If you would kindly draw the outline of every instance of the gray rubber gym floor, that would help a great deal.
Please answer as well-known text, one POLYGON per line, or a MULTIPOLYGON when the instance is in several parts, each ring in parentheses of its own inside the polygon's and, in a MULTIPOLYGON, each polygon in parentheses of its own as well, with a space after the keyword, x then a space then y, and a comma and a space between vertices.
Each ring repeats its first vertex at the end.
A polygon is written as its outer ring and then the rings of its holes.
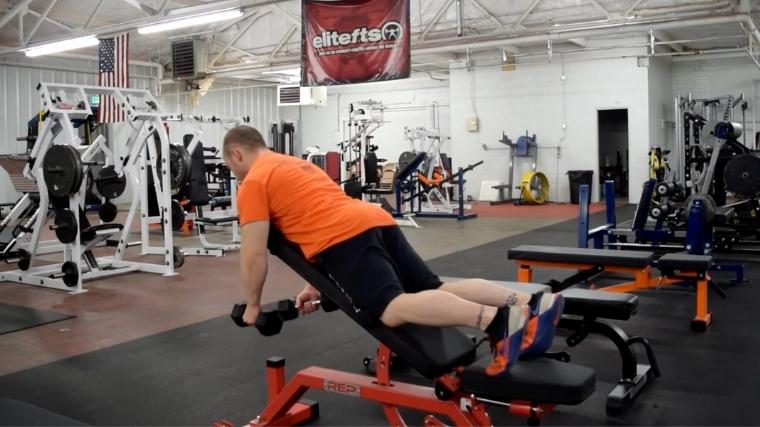
MULTIPOLYGON (((281 335, 265 339, 251 329, 239 329, 225 316, 0 377, 0 398, 13 398, 90 425, 208 425, 221 417, 239 424, 254 418, 265 404, 264 360, 273 355, 286 356, 289 374, 310 364, 362 373, 362 357, 375 353, 375 342, 342 313, 319 314, 287 323, 281 335)), ((760 397, 760 366, 757 362, 760 345, 756 314, 760 296, 754 284, 726 285, 727 300, 712 293, 710 303, 717 320, 710 331, 701 335, 688 330, 694 301, 691 293, 661 290, 642 293, 639 313, 631 321, 620 324, 631 334, 647 336, 655 348, 663 374, 626 413, 608 416, 604 409, 604 399, 619 377, 619 357, 611 344, 593 336, 577 348, 570 349, 574 362, 595 368, 597 375, 597 392, 581 406, 563 407, 544 421, 544 425, 757 425, 760 418, 753 412, 760 397)), ((514 267, 505 257, 507 248, 526 243, 573 246, 576 241, 574 220, 493 241, 430 260, 430 265, 441 275, 509 280, 515 278, 514 267)), ((386 423, 379 406, 342 396, 310 392, 306 397, 320 401, 320 425, 382 425, 386 423)), ((504 409, 494 408, 489 412, 496 425, 523 425, 525 421, 507 415, 504 409)), ((749 278, 760 278, 760 264, 746 263, 749 278)), ((423 415, 415 413, 406 419, 411 425, 420 425, 423 415)), ((552 276, 548 271, 535 277, 540 281, 552 276)), ((554 342, 557 349, 565 348, 561 337, 554 342)), ((433 227, 412 232, 436 232, 433 227)), ((421 236, 409 233, 412 242, 421 236)))

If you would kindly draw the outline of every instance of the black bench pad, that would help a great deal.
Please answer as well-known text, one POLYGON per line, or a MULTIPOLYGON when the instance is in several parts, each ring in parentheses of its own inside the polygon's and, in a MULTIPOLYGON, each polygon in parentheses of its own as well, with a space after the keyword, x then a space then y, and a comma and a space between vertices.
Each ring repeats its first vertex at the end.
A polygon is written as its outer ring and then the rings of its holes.
POLYGON ((397 355, 408 362, 415 369, 427 378, 434 379, 444 374, 448 374, 455 368, 468 365, 475 360, 476 346, 463 332, 453 327, 436 328, 409 324, 396 328, 388 328, 377 319, 365 312, 356 310, 350 300, 342 291, 337 283, 330 279, 321 266, 307 261, 298 247, 285 239, 277 229, 271 226, 268 245, 272 254, 278 257, 298 274, 321 292, 322 296, 334 302, 350 317, 397 355))
POLYGON ((696 255, 676 253, 671 253, 663 256, 659 259, 657 264, 659 269, 663 270, 678 271, 706 271, 712 264, 712 257, 707 255, 696 255))
POLYGON ((238 216, 229 216, 227 217, 199 217, 195 219, 195 222, 203 224, 211 224, 213 225, 238 221, 238 216))
POLYGON ((639 305, 638 297, 634 294, 628 293, 619 293, 573 288, 569 288, 559 293, 565 297, 564 314, 587 316, 591 316, 601 318, 619 320, 627 320, 636 313, 639 305))
POLYGON ((647 267, 653 260, 655 254, 648 252, 579 248, 529 245, 521 245, 508 250, 508 259, 519 260, 554 262, 625 267, 647 267))
POLYGON ((573 405, 581 403, 595 391, 595 374, 593 370, 585 367, 542 358, 520 361, 514 365, 506 376, 494 378, 485 374, 485 368, 491 357, 486 357, 468 367, 460 374, 461 382, 463 389, 480 397, 499 401, 512 400, 522 400, 537 403, 551 403, 573 405))

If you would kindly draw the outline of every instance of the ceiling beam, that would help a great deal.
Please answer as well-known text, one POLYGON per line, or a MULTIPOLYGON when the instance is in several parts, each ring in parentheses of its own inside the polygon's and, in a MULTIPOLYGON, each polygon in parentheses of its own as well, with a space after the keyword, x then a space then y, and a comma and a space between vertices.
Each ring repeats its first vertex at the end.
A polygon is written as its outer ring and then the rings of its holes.
MULTIPOLYGON (((45 17, 44 19, 45 21, 57 26, 70 32, 72 32, 76 30, 70 26, 69 26, 49 17, 45 17)), ((39 13, 33 10, 29 9, 29 14, 38 17, 43 16, 39 13)))
POLYGON ((605 8, 596 0, 589 0, 596 8, 603 12, 608 19, 611 18, 611 13, 605 8))
MULTIPOLYGON (((666 42, 671 42, 675 40, 670 34, 665 31, 660 30, 658 31, 654 31, 654 36, 657 41, 666 42)), ((686 50, 684 45, 680 43, 671 43, 662 46, 668 46, 672 51, 679 52, 683 52, 686 50)))
POLYGON ((283 47, 294 34, 298 28, 298 26, 294 25, 290 27, 290 28, 282 38, 274 50, 269 54, 269 58, 273 58, 283 47))
POLYGON ((58 0, 52 0, 46 9, 43 11, 42 16, 39 17, 36 23, 26 38, 23 42, 24 45, 28 44, 42 23, 47 17, 52 8, 54 7, 58 0))
POLYGON ((10 9, 10 10, 0 17, 0 29, 6 25, 21 12, 28 10, 28 6, 35 0, 23 0, 10 9))
POLYGON ((251 17, 249 22, 246 23, 232 38, 225 46, 212 60, 209 65, 213 67, 216 63, 229 49, 236 42, 247 32, 256 21, 267 14, 271 13, 271 10, 263 11, 263 12, 251 17))
POLYGON ((163 0, 163 1, 161 5, 158 10, 159 15, 160 14, 164 14, 169 3, 169 0, 163 0))
POLYGON ((472 5, 477 9, 483 13, 501 29, 507 29, 504 23, 477 0, 469 0, 472 5))
MULTIPOLYGON (((256 60, 260 60, 261 58, 257 55, 232 45, 233 46, 229 46, 229 49, 256 60)), ((211 40, 215 43, 219 44, 220 46, 224 47, 227 45, 223 41, 216 39, 211 40)))
POLYGON ((427 25, 418 37, 418 40, 423 40, 432 29, 439 21, 443 15, 450 7, 454 0, 446 0, 442 6, 436 13, 431 21, 427 25))
POLYGON ((626 11, 624 15, 624 19, 630 16, 634 11, 644 0, 634 0, 634 1, 631 5, 626 11))
POLYGON ((568 41, 583 48, 589 47, 586 38, 569 38, 568 41))
POLYGON ((138 0, 121 0, 124 2, 140 10, 149 16, 153 16, 157 14, 156 10, 143 4, 138 0))
POLYGON ((17 15, 18 19, 18 23, 17 27, 18 33, 18 42, 19 46, 23 46, 24 44, 24 18, 25 14, 24 13, 20 13, 17 15))
POLYGON ((258 10, 254 9, 244 13, 241 17, 226 25, 213 32, 215 34, 220 34, 225 32, 234 26, 244 21, 257 14, 258 14, 258 10))
POLYGON ((83 27, 83 29, 87 29, 91 24, 93 20, 99 11, 104 1, 105 0, 99 0, 96 6, 90 15, 88 19, 83 27))
POLYGON ((300 19, 297 18, 293 16, 277 4, 273 4, 272 9, 276 12, 281 16, 282 16, 288 20, 294 25, 298 26, 300 28, 301 23, 300 19))
POLYGON ((533 0, 531 4, 529 6, 523 13, 520 17, 513 25, 513 27, 521 27, 523 22, 527 17, 537 6, 540 2, 542 0, 533 0))

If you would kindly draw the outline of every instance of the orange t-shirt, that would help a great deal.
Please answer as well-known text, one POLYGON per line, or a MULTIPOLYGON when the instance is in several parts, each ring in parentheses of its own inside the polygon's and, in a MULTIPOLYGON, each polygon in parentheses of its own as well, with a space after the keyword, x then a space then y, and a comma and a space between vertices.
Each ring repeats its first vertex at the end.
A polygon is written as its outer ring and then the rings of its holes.
POLYGON ((301 159, 265 150, 258 157, 240 185, 237 198, 240 225, 256 221, 268 220, 281 231, 287 239, 299 245, 305 256, 309 260, 322 251, 374 227, 395 225, 395 221, 390 214, 379 207, 347 196, 319 167, 301 159))

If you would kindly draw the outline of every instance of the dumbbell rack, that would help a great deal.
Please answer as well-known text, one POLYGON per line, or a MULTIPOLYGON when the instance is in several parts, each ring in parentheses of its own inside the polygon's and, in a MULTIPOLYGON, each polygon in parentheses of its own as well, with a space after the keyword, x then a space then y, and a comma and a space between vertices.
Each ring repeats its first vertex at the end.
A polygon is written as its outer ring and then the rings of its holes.
MULTIPOLYGON (((38 212, 31 235, 22 245, 30 255, 28 269, 0 273, 0 281, 9 281, 77 293, 85 292, 82 281, 136 271, 170 275, 174 275, 176 251, 173 242, 171 219, 171 188, 169 164, 170 155, 169 142, 162 118, 166 114, 148 90, 62 84, 40 83, 37 88, 41 98, 41 109, 50 112, 43 124, 23 175, 37 182, 40 200, 38 212), (62 263, 35 266, 36 257, 41 254, 40 240, 43 228, 51 215, 51 200, 43 169, 45 155, 52 145, 65 144, 75 147, 80 154, 84 177, 99 153, 106 155, 102 166, 113 166, 118 174, 124 174, 132 196, 129 210, 123 228, 118 232, 119 225, 97 232, 119 237, 113 255, 95 258, 97 266, 93 267, 82 258, 85 253, 90 248, 80 241, 81 230, 77 229, 73 242, 63 245, 62 263), (101 134, 90 146, 84 146, 71 120, 82 120, 93 114, 90 96, 111 96, 125 115, 125 123, 132 128, 126 143, 108 142, 101 134), (163 257, 159 263, 128 261, 123 258, 127 247, 140 245, 140 255, 157 255, 163 257), (147 173, 152 173, 160 216, 153 218, 148 216, 147 173), (162 246, 150 245, 149 227, 143 225, 151 222, 163 224, 162 246), (141 242, 129 243, 129 238, 136 215, 141 215, 141 242), (61 272, 62 268, 69 267, 76 264, 76 284, 65 285, 61 272), (151 140, 154 134, 158 136, 161 162, 159 171, 156 167, 157 147, 151 140)), ((77 190, 68 196, 68 208, 73 214, 78 225, 80 207, 84 207, 87 184, 84 178, 77 190)))

